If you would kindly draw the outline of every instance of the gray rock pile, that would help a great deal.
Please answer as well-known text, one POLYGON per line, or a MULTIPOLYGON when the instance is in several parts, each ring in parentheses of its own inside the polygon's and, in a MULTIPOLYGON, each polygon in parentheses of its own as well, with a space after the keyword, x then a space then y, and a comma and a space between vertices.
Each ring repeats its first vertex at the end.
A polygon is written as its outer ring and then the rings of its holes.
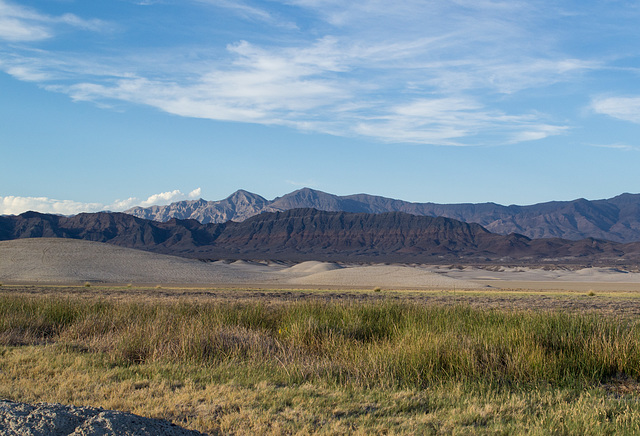
POLYGON ((114 435, 125 436, 154 436, 158 435, 177 436, 202 436, 200 432, 185 429, 177 426, 167 421, 147 418, 128 413, 89 407, 80 407, 41 403, 32 405, 4 400, 0 400, 0 435, 11 436, 106 436, 114 435))

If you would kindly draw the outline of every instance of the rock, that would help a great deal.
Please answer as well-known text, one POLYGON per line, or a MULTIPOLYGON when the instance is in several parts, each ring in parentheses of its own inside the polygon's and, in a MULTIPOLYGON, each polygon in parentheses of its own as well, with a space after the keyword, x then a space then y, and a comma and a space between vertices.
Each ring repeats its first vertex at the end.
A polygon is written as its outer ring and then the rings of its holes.
POLYGON ((111 435, 126 436, 153 436, 157 435, 180 436, 190 436, 203 435, 199 432, 185 429, 164 420, 147 418, 128 413, 89 407, 66 406, 61 404, 38 403, 33 405, 5 400, 0 400, 0 434, 7 436, 107 436, 111 435))

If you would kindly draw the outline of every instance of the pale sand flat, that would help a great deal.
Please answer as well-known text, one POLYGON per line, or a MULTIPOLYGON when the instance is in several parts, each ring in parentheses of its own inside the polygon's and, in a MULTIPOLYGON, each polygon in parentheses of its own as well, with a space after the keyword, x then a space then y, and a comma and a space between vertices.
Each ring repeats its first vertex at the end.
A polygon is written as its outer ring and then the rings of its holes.
POLYGON ((559 268, 551 270, 546 270, 541 268, 521 267, 500 267, 489 270, 477 267, 467 266, 460 268, 451 268, 440 266, 434 266, 429 269, 449 277, 464 280, 497 280, 531 282, 595 282, 618 283, 640 283, 640 273, 630 272, 615 268, 607 267, 595 267, 573 270, 566 268, 559 268))
POLYGON ((593 267, 574 270, 562 267, 550 270, 540 268, 522 267, 492 267, 490 271, 482 268, 467 266, 460 268, 452 268, 444 266, 431 266, 430 270, 458 280, 469 280, 500 289, 560 290, 579 291, 619 291, 640 292, 640 273, 632 272, 610 267, 593 267))
POLYGON ((178 257, 162 255, 100 243, 68 239, 36 238, 0 242, 0 282, 13 283, 70 284, 88 282, 116 284, 171 284, 225 286, 297 287, 392 288, 420 289, 437 288, 455 289, 476 288, 484 285, 431 273, 426 268, 391 265, 359 266, 343 266, 330 262, 304 262, 288 268, 284 265, 245 261, 207 263, 178 257))
POLYGON ((612 268, 588 268, 576 270, 559 268, 554 270, 525 267, 494 267, 488 268, 411 265, 352 265, 312 261, 290 266, 280 263, 248 261, 225 262, 221 261, 206 263, 201 261, 134 250, 101 243, 69 239, 36 238, 0 242, 0 283, 68 284, 90 283, 178 285, 279 288, 346 288, 373 289, 377 287, 391 289, 475 289, 481 287, 537 289, 619 289, 640 290, 640 274, 612 268))
POLYGON ((355 287, 409 289, 470 289, 479 288, 485 286, 474 282, 456 279, 433 273, 424 268, 398 265, 372 265, 370 266, 356 266, 314 273, 306 276, 289 279, 287 283, 299 285, 332 286, 351 288, 355 287))

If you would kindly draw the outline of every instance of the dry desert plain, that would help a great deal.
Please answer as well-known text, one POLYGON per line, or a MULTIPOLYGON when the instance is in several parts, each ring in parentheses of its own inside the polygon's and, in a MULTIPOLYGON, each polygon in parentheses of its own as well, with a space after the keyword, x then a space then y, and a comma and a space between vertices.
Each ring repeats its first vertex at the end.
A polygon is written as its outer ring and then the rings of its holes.
MULTIPOLYGON (((182 427, 211 434, 634 434, 640 433, 640 330, 640 273, 622 268, 361 264, 316 262, 290 263, 267 261, 204 262, 84 241, 39 238, 0 242, 0 401, 0 434, 37 434, 36 427, 50 434, 117 434, 108 428, 126 428, 126 419, 146 424, 146 420, 93 408, 111 409, 169 421, 182 427), (88 411, 85 417, 69 410, 88 411)), ((154 434, 138 427, 129 434, 154 434)))
POLYGON ((563 267, 497 266, 354 264, 309 261, 297 264, 267 261, 223 261, 207 262, 134 250, 101 243, 67 239, 35 238, 0 242, 0 282, 7 284, 74 285, 87 283, 98 285, 143 285, 227 288, 296 289, 369 289, 377 288, 401 290, 466 290, 487 288, 502 289, 588 291, 640 291, 640 272, 617 267, 563 267))

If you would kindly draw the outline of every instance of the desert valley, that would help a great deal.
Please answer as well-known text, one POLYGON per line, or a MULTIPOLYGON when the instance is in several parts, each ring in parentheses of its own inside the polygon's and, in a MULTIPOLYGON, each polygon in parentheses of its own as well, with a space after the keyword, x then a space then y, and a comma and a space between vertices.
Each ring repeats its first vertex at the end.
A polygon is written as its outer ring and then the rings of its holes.
POLYGON ((583 201, 513 207, 478 205, 434 205, 416 204, 362 194, 342 198, 309 189, 303 189, 270 202, 241 190, 221 202, 185 201, 163 208, 135 209, 125 213, 104 212, 64 216, 30 212, 15 216, 0 217, 1 282, 7 283, 80 284, 84 283, 121 285, 130 284, 285 287, 331 287, 408 289, 465 288, 484 286, 525 288, 541 281, 552 287, 581 287, 606 288, 608 282, 618 288, 631 289, 639 282, 640 246, 640 196, 627 194, 614 199, 596 201, 586 208, 583 201), (435 210, 448 211, 475 210, 470 219, 489 223, 498 233, 493 233, 474 221, 465 222, 452 218, 428 216, 435 210), (518 233, 508 233, 515 221, 527 235, 561 233, 575 238, 531 238, 518 233), (234 220, 216 223, 212 218, 223 213, 234 220), (193 217, 209 217, 202 223, 193 217), (614 240, 596 238, 603 234, 614 240), (603 209, 608 212, 607 221, 603 217, 603 209))
POLYGON ((640 88, 640 8, 634 1, 484 1, 171 0, 0 0, 0 401, 0 436, 386 435, 640 435, 640 88))
MULTIPOLYGON (((326 201, 337 197, 306 189, 288 196, 306 199, 302 208, 276 206, 278 199, 256 209, 252 196, 242 190, 219 202, 193 201, 120 213, 103 212, 64 216, 31 212, 0 218, 0 309, 4 315, 0 338, 5 347, 0 395, 30 401, 34 399, 128 411, 137 415, 99 409, 4 402, 5 428, 19 433, 28 420, 44 427, 63 420, 94 435, 106 427, 141 433, 186 434, 190 431, 284 433, 331 428, 330 433, 348 433, 352 425, 368 434, 381 431, 446 433, 477 428, 511 432, 524 423, 540 430, 587 431, 587 425, 609 431, 583 407, 607 409, 621 407, 609 395, 634 396, 638 388, 634 375, 640 344, 636 320, 640 313, 640 243, 635 232, 640 196, 627 195, 618 210, 603 200, 585 209, 583 201, 521 207, 530 218, 547 213, 545 220, 529 219, 525 234, 559 232, 576 238, 532 238, 508 231, 514 222, 525 223, 514 207, 490 206, 494 234, 479 224, 415 212, 425 207, 398 201, 362 195, 385 208, 326 201), (535 401, 549 404, 540 418, 524 405, 535 386, 535 401), (201 223, 193 216, 220 216, 232 209, 234 221, 201 223), (558 359, 568 348, 596 354, 593 362, 583 368, 584 354, 558 359), (487 391, 515 409, 500 412, 495 401, 481 399, 487 391), (102 371, 102 365, 134 372, 115 383, 112 370, 102 371), (417 331, 433 336, 433 349, 412 338, 417 331), (437 412, 425 413, 434 395, 444 401, 437 412), (179 365, 180 374, 154 375, 167 365, 179 365), (138 415, 164 418, 187 428, 167 427, 167 421, 146 421, 138 415), (485 383, 513 384, 519 388, 487 390, 485 383), (396 410, 395 402, 414 405, 420 413, 396 410), (356 403, 343 397, 343 388, 356 389, 356 403), (575 406, 558 399, 555 395, 577 395, 575 406), (541 373, 535 367, 549 358, 556 363, 541 373), (330 406, 309 402, 335 394, 330 406), (603 224, 601 212, 592 214, 601 207, 609 209, 609 223, 603 224), (55 389, 42 388, 47 372, 55 389), (572 393, 575 383, 588 389, 584 394, 572 393), (585 394, 597 390, 598 407, 585 394), (567 324, 560 330, 544 330, 554 323, 567 324), (625 337, 605 333, 622 327, 625 337), (472 342, 459 349, 460 334, 472 342), (459 330, 468 323, 475 325, 473 332, 459 330), (605 232, 616 241, 593 237, 605 232), (507 325, 505 333, 499 335, 496 325, 507 325), (36 367, 26 363, 37 352, 36 367), (156 396, 162 403, 149 402, 148 395, 156 396), (540 377, 551 384, 541 389, 540 377), (325 393, 335 383, 342 388, 325 393), (403 357, 389 361, 390 353, 403 357), (40 364, 52 368, 43 374, 40 364), (276 405, 287 400, 285 410, 276 405)), ((632 429, 637 410, 622 413, 632 429)), ((439 205, 438 210, 462 209, 460 205, 439 205)), ((467 205, 463 209, 478 211, 489 206, 467 205)), ((57 424, 54 434, 68 434, 57 424)))

